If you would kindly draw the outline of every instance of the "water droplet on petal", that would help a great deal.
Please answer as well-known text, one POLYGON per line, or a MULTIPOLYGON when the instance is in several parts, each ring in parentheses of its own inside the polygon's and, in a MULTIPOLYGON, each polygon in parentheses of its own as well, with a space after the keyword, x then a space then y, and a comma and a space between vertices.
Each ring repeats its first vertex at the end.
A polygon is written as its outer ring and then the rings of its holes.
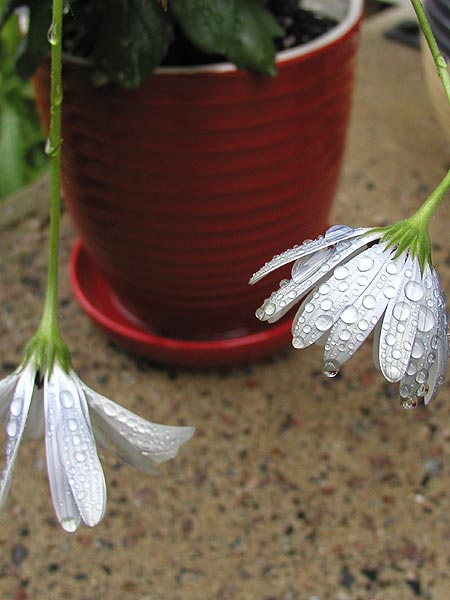
POLYGON ((268 302, 268 303, 264 305, 264 310, 266 315, 270 316, 273 315, 276 309, 276 305, 272 302, 268 302))
POLYGON ((368 310, 372 310, 376 305, 376 300, 374 296, 370 294, 369 294, 365 296, 364 297, 362 303, 364 307, 368 309, 368 310))
POLYGON ((393 263, 389 263, 386 268, 386 272, 391 275, 395 275, 398 271, 398 268, 396 264, 392 262, 393 263))
POLYGON ((332 308, 333 304, 331 300, 327 298, 322 301, 320 305, 321 310, 325 311, 329 311, 332 308))
POLYGON ((383 289, 383 293, 386 298, 390 299, 394 298, 396 294, 396 290, 394 286, 388 286, 383 289))
POLYGON ((292 340, 292 344, 294 348, 299 349, 301 349, 305 347, 306 346, 304 338, 300 336, 294 336, 292 340))
POLYGON ((333 324, 333 320, 330 316, 326 315, 320 315, 317 319, 315 323, 316 328, 320 331, 327 331, 333 324))
POLYGON ((431 331, 435 324, 435 317, 433 313, 429 308, 425 306, 421 306, 419 311, 418 322, 417 326, 419 331, 424 332, 431 331))
POLYGON ((424 353, 425 350, 423 342, 420 340, 415 340, 411 353, 412 358, 418 359, 422 357, 424 353))
POLYGON ((358 313, 357 309, 353 306, 349 306, 341 313, 340 318, 344 323, 349 324, 353 324, 356 320, 358 316, 358 313))
POLYGON ((8 436, 11 437, 15 437, 17 433, 17 423, 15 419, 13 420, 9 420, 6 427, 6 431, 8 436))
POLYGON ((339 334, 339 338, 343 341, 347 341, 351 338, 351 334, 350 330, 346 329, 342 329, 339 334))
POLYGON ((411 311, 410 312, 410 307, 408 303, 404 302, 398 302, 395 306, 393 310, 393 315, 397 320, 402 321, 406 320, 409 316, 411 311))
POLYGON ((373 259, 369 257, 365 256, 363 256, 358 262, 357 267, 359 271, 363 272, 367 271, 371 269, 374 263, 373 259))
POLYGON ((338 280, 342 280, 348 277, 349 273, 349 271, 347 267, 343 266, 338 266, 334 271, 334 277, 338 280))
POLYGON ((61 525, 66 532, 72 533, 76 531, 78 525, 78 521, 74 518, 68 517, 65 518, 61 520, 61 525))
POLYGON ((414 302, 418 302, 423 298, 424 292, 423 288, 419 282, 413 281, 409 281, 405 286, 404 292, 406 297, 410 300, 414 302))
POLYGON ((78 428, 78 422, 75 420, 77 419, 69 419, 67 422, 67 426, 69 430, 69 431, 73 432, 77 430, 78 428))
POLYGON ((74 402, 72 393, 66 390, 65 390, 61 392, 60 396, 61 404, 66 408, 70 408, 72 407, 74 402))

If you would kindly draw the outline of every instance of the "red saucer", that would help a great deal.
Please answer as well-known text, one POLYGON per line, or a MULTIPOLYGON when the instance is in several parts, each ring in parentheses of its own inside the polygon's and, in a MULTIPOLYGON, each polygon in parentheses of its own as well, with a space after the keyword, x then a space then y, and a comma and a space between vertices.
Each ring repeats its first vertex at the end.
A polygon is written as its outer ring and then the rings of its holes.
POLYGON ((278 324, 268 326, 267 330, 234 338, 209 341, 194 341, 166 338, 138 326, 127 318, 125 314, 119 310, 119 305, 112 290, 88 255, 79 241, 73 247, 70 264, 70 281, 75 296, 81 307, 104 332, 121 347, 139 355, 159 362, 191 367, 211 367, 237 364, 256 360, 272 353, 288 345, 291 339, 291 322, 284 320, 278 324))

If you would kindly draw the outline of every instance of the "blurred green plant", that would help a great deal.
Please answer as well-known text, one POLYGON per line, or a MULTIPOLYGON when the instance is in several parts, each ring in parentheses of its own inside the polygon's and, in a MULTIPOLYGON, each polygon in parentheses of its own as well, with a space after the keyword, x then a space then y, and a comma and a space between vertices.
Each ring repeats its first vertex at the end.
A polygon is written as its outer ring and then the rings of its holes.
MULTIPOLYGON (((0 200, 32 181, 46 169, 48 162, 44 150, 44 135, 40 126, 33 98, 33 93, 30 83, 17 76, 16 63, 17 50, 22 41, 17 16, 13 17, 3 29, 0 36, 0 200)), ((0 9, 4 1, 0 0, 0 9)))

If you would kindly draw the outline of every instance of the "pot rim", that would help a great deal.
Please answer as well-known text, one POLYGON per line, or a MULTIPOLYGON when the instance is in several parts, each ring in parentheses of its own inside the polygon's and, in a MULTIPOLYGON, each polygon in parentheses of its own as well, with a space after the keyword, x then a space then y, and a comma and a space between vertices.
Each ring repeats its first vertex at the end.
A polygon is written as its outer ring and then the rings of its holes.
MULTIPOLYGON (((331 45, 341 38, 348 34, 361 18, 363 14, 363 0, 348 0, 349 4, 349 8, 347 13, 343 19, 333 28, 324 34, 315 39, 295 47, 278 52, 276 56, 276 63, 281 64, 297 59, 331 45)), ((218 73, 237 72, 238 70, 236 66, 230 62, 221 62, 207 65, 157 67, 153 73, 157 74, 172 75, 206 73, 218 73)))

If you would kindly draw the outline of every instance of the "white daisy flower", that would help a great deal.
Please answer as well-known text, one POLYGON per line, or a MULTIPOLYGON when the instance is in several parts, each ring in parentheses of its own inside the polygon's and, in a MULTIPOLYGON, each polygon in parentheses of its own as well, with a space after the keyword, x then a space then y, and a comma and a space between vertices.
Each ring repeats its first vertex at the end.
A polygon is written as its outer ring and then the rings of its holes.
POLYGON ((389 382, 399 382, 400 399, 405 408, 414 408, 421 398, 426 404, 433 398, 444 381, 448 360, 446 300, 435 271, 428 260, 428 248, 421 254, 422 260, 405 244, 396 242, 396 229, 392 228, 386 237, 386 230, 356 229, 340 225, 331 228, 322 236, 313 241, 309 240, 275 257, 249 279, 252 284, 276 269, 293 261, 291 279, 282 281, 279 288, 257 310, 256 315, 261 321, 275 322, 300 300, 304 299, 292 322, 293 347, 304 348, 314 343, 324 344, 324 374, 333 377, 376 327, 375 362, 389 382))
POLYGON ((66 531, 74 532, 82 521, 89 526, 95 526, 104 516, 107 495, 103 471, 97 452, 96 441, 104 445, 112 445, 123 459, 137 467, 149 471, 155 471, 155 465, 174 457, 183 443, 190 439, 194 431, 192 427, 169 426, 152 423, 95 392, 83 383, 70 367, 67 373, 56 358, 50 377, 47 373, 41 378, 40 372, 31 360, 22 368, 0 382, 0 416, 10 409, 6 427, 7 439, 5 451, 6 461, 2 471, 0 483, 0 507, 4 505, 10 486, 13 469, 20 443, 24 437, 39 437, 45 432, 45 439, 48 475, 53 503, 57 518, 66 531))

